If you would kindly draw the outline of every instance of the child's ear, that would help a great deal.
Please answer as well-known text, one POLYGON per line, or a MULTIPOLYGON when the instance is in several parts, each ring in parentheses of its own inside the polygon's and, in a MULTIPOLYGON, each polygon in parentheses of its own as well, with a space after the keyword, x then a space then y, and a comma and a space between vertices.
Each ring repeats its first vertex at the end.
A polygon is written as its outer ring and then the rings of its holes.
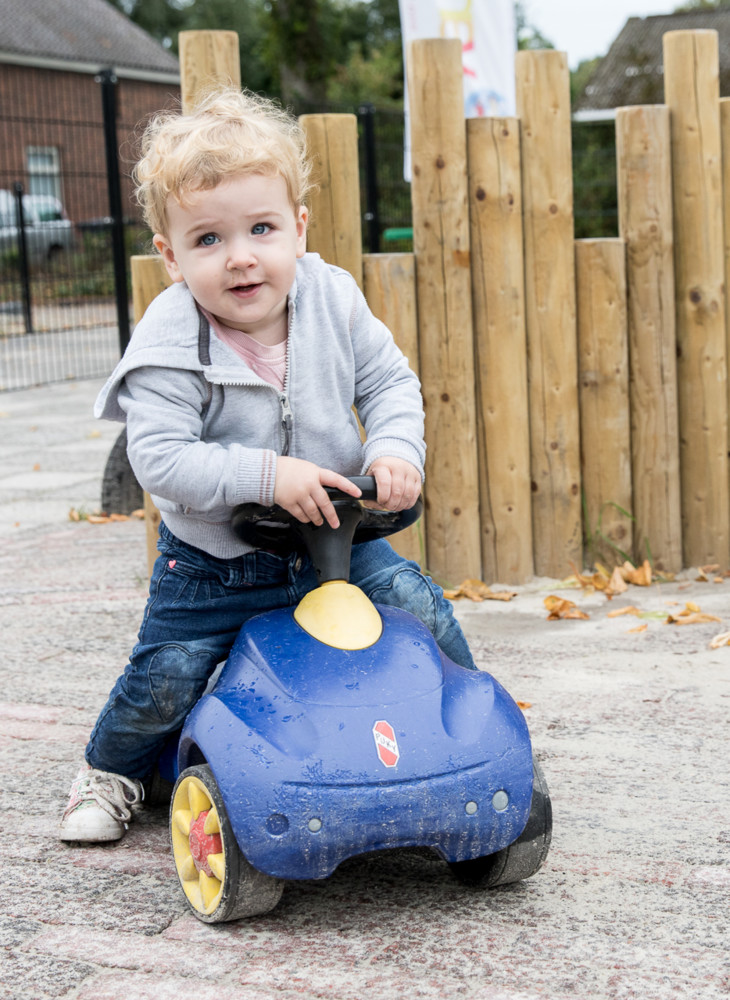
POLYGON ((168 273, 173 282, 182 282, 184 279, 177 262, 171 245, 162 234, 155 234, 153 237, 153 243, 160 254, 162 258, 168 273))
POLYGON ((300 259, 306 252, 306 232, 308 220, 308 209, 302 205, 298 208, 296 217, 297 249, 296 256, 300 259))

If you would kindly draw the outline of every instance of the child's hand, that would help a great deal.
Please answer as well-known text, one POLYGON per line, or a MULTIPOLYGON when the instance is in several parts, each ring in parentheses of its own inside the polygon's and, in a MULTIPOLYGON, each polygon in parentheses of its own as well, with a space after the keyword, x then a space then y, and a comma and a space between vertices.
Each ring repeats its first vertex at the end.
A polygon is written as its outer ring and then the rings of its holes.
POLYGON ((377 505, 388 510, 397 511, 411 508, 419 497, 421 490, 421 476, 418 470, 410 463, 401 459, 389 457, 384 457, 375 460, 368 470, 368 474, 374 476, 376 480, 378 493, 377 505))
POLYGON ((346 478, 330 470, 321 468, 311 462, 287 456, 278 456, 277 461, 274 494, 274 502, 289 512, 301 522, 321 525, 325 519, 332 528, 339 527, 339 522, 335 509, 324 487, 334 487, 355 497, 360 497, 361 491, 346 478))

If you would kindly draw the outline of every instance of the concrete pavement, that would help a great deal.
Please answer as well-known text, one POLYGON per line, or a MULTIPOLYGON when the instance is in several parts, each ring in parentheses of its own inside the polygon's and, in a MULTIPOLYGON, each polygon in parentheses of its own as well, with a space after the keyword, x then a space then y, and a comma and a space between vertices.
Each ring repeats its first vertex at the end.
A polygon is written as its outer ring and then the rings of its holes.
POLYGON ((522 703, 553 795, 553 847, 543 870, 526 883, 489 892, 466 891, 438 861, 401 853, 350 861, 323 883, 288 884, 279 908, 266 917, 215 927, 204 926, 186 911, 168 852, 166 810, 148 810, 118 845, 73 850, 55 840, 55 827, 90 728, 133 642, 146 597, 145 528, 139 521, 98 524, 67 519, 70 508, 91 513, 99 504, 101 475, 119 426, 95 423, 90 411, 99 380, 0 394, 0 760, 3 776, 0 789, 0 1000, 165 1000, 189 995, 201 1000, 431 998, 622 1000, 717 1000, 730 996, 730 805, 730 647, 709 649, 711 637, 730 628, 729 583, 696 582, 691 571, 676 582, 631 590, 609 602, 601 595, 561 589, 556 581, 534 581, 509 602, 459 603, 458 611, 481 666, 489 669, 522 703), (590 618, 548 622, 543 600, 551 592, 574 599, 590 618), (721 621, 695 625, 665 625, 689 600, 721 621), (609 611, 630 605, 644 616, 609 617, 609 611))

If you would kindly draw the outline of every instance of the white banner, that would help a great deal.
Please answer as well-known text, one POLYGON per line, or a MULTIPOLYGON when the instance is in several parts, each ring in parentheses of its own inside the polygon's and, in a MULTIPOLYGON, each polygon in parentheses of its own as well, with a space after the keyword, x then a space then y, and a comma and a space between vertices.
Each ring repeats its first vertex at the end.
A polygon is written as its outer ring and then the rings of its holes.
POLYGON ((515 115, 515 71, 516 29, 514 11, 514 0, 399 0, 402 36, 404 46, 413 39, 438 37, 457 38, 461 41, 464 82, 465 117, 500 116, 515 115))

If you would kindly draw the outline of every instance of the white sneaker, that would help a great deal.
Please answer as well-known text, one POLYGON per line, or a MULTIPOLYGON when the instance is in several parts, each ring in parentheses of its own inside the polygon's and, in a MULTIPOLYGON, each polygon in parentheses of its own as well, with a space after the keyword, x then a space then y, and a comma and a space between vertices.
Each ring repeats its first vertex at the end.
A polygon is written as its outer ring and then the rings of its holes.
POLYGON ((141 782, 124 776, 95 769, 87 765, 81 770, 72 784, 70 798, 60 824, 59 836, 62 841, 91 842, 105 842, 117 840, 123 836, 132 817, 132 810, 143 800, 144 792, 141 782))

